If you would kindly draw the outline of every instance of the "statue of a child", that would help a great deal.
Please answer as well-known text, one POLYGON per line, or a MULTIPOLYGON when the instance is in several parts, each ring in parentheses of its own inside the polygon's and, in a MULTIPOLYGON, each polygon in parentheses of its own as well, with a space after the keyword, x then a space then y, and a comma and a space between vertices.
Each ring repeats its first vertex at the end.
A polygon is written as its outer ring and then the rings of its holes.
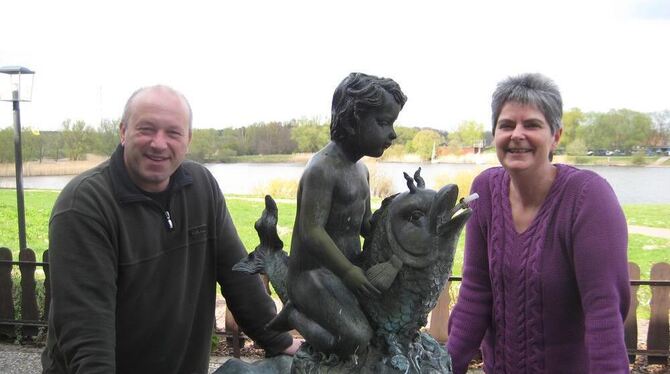
POLYGON ((332 103, 331 142, 313 156, 301 177, 297 199, 297 211, 292 238, 288 280, 289 301, 271 327, 277 329, 296 328, 317 351, 336 354, 343 359, 366 348, 374 333, 359 305, 357 298, 378 296, 379 292, 370 282, 361 268, 353 264, 352 260, 361 252, 361 235, 366 236, 371 215, 369 177, 368 169, 360 160, 363 156, 380 157, 396 137, 393 126, 407 98, 394 80, 353 72, 336 87, 332 103))

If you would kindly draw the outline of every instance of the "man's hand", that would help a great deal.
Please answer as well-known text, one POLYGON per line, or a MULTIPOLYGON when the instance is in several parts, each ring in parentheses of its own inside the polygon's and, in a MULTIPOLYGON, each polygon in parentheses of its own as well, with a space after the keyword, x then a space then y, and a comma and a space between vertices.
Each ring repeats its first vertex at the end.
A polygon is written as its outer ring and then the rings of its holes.
POLYGON ((290 355, 294 355, 300 347, 304 341, 304 339, 299 339, 293 338, 293 341, 291 345, 282 352, 283 354, 290 355))

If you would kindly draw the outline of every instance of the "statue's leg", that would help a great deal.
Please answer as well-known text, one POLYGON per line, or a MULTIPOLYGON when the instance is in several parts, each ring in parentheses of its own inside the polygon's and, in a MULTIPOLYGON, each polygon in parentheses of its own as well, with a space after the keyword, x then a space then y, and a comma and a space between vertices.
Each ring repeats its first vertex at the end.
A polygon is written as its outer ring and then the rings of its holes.
POLYGON ((296 309, 294 309, 289 315, 289 320, 292 325, 297 327, 297 329, 305 339, 308 342, 318 351, 323 352, 328 352, 332 351, 336 344, 336 339, 334 335, 296 309))
POLYGON ((305 326, 308 333, 323 333, 325 337, 312 342, 308 336, 304 337, 318 350, 325 353, 334 353, 343 358, 365 349, 374 334, 354 295, 331 271, 323 269, 317 269, 300 274, 291 285, 291 300, 300 314, 291 314, 292 324, 302 333, 298 326, 305 326), (313 343, 317 342, 324 343, 322 347, 318 347, 313 343))

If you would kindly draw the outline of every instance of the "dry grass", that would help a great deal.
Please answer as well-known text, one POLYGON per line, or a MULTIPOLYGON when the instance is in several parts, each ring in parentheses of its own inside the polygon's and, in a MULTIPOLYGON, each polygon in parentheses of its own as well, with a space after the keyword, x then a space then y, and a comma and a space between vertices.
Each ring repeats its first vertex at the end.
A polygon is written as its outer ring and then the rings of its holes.
MULTIPOLYGON (((43 176, 66 175, 76 175, 94 167, 108 158, 106 157, 92 154, 88 154, 85 160, 78 161, 45 159, 41 162, 35 161, 23 162, 23 176, 43 176)), ((2 163, 0 166, 0 176, 5 177, 11 177, 15 175, 15 167, 14 163, 2 163)))

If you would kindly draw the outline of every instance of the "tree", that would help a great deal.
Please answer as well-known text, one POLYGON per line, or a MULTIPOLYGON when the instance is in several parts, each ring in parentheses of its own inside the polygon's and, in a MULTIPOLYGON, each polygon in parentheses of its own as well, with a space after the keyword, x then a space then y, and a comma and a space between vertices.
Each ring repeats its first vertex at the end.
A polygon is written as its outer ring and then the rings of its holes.
POLYGON ((575 139, 565 147, 567 153, 565 154, 578 156, 579 155, 584 155, 587 153, 587 149, 582 139, 575 139))
POLYGON ((189 158, 200 162, 215 161, 219 148, 221 134, 218 130, 212 129, 193 129, 191 142, 189 146, 189 158))
POLYGON ((43 140, 39 131, 40 130, 34 130, 30 128, 23 128, 21 134, 22 156, 23 161, 30 161, 37 160, 41 162, 44 156, 45 151, 44 146, 43 140))
POLYGON ((653 121, 653 128, 650 140, 647 145, 656 146, 666 146, 670 144, 670 110, 666 110, 664 111, 657 112, 650 114, 653 121))
POLYGON ((394 129, 396 133, 397 137, 394 141, 394 144, 405 145, 411 142, 415 135, 420 131, 418 128, 414 128, 401 126, 395 126, 394 129))
POLYGON ((587 147, 591 149, 625 150, 628 151, 638 147, 645 146, 649 139, 650 134, 652 130, 652 122, 649 115, 627 109, 619 109, 617 110, 612 110, 606 113, 589 113, 586 125, 580 127, 579 133, 583 134, 584 141, 587 147))
POLYGON ((94 130, 83 121, 79 120, 73 122, 69 119, 68 119, 62 123, 62 135, 64 147, 67 155, 69 159, 74 161, 82 159, 91 148, 91 142, 94 138, 94 130))
POLYGON ((64 156, 64 144, 63 140, 62 133, 58 131, 41 131, 40 136, 42 139, 44 146, 44 157, 51 158, 57 161, 59 159, 64 156))
POLYGON ((14 131, 13 127, 6 127, 0 131, 0 163, 6 163, 14 161, 14 140, 13 142, 14 131))
POLYGON ((456 131, 450 133, 448 136, 449 145, 455 147, 459 146, 462 147, 471 147, 481 145, 483 146, 484 136, 484 125, 475 121, 463 121, 458 127, 456 131))
POLYGON ((295 142, 291 139, 291 128, 288 126, 276 121, 274 122, 253 124, 246 129, 250 139, 252 154, 287 154, 291 153, 295 150, 296 146, 295 142))
POLYGON ((565 146, 566 148, 577 139, 578 132, 581 125, 585 123, 586 119, 586 115, 578 108, 573 108, 568 111, 563 113, 562 121, 563 129, 560 144, 565 146))
POLYGON ((108 156, 113 153, 120 141, 119 135, 120 119, 112 120, 104 119, 106 120, 102 120, 96 132, 96 137, 97 137, 95 153, 108 156))
POLYGON ((291 138, 296 144, 296 148, 297 152, 303 152, 310 153, 315 152, 321 149, 330 141, 330 135, 329 126, 308 122, 308 123, 299 124, 291 129, 291 138))
POLYGON ((444 138, 438 131, 425 129, 418 132, 414 137, 411 142, 412 148, 422 159, 427 160, 431 158, 433 147, 436 147, 444 143, 444 138))

